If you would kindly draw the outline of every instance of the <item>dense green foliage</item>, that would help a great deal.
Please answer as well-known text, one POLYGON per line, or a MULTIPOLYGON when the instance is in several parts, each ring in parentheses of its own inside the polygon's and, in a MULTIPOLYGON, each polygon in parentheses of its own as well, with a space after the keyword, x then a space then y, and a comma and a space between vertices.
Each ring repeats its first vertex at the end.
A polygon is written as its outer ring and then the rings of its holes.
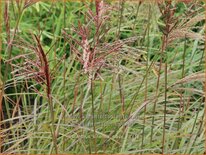
POLYGON ((97 3, 81 2, 45 2, 29 3, 29 1, 20 2, 12 0, 4 3, 3 12, 4 18, 2 36, 1 67, 1 83, 0 107, 1 113, 0 144, 2 153, 42 154, 56 153, 114 153, 137 154, 141 153, 190 154, 204 154, 204 79, 204 45, 204 29, 205 25, 204 16, 204 2, 194 1, 187 3, 171 1, 158 3, 153 2, 141 3, 129 3, 125 1, 108 2, 111 9, 104 13, 106 20, 96 19, 96 11, 97 3), (88 50, 95 51, 93 58, 101 58, 87 70, 84 57, 84 48, 86 40, 90 46, 88 50), (102 24, 98 30, 98 22, 102 20, 102 24), (48 64, 49 76, 45 69, 48 64), (41 47, 46 56, 41 53, 41 47), (87 28, 85 32, 80 28, 87 28), (83 34, 87 34, 84 41, 83 34), (101 59, 102 65, 98 64, 101 59), (93 17, 89 15, 92 11, 93 17))

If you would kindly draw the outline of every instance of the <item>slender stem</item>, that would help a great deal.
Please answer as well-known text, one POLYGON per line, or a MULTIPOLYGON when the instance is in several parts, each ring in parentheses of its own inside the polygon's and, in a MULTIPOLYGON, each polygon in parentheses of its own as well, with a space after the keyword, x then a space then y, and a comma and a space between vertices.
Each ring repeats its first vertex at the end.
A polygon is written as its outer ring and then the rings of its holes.
MULTIPOLYGON (((138 17, 137 19, 139 12, 140 5, 143 3, 140 1, 139 1, 136 12, 135 17, 135 19, 133 25, 132 32, 132 36, 135 36, 135 30, 137 21, 138 17)), ((138 40, 136 40, 133 44, 133 46, 137 45, 138 44, 138 40)))
POLYGON ((150 143, 152 143, 153 139, 153 135, 154 125, 155 117, 154 116, 156 112, 156 108, 158 100, 159 93, 160 79, 161 72, 162 68, 163 54, 163 49, 164 51, 163 46, 165 45, 162 45, 161 52, 160 61, 159 65, 158 74, 156 86, 155 99, 153 109, 152 125, 151 132, 151 136, 150 143))
POLYGON ((167 101, 167 62, 165 65, 165 86, 164 101, 164 120, 163 124, 164 122, 163 127, 163 142, 162 145, 163 143, 162 152, 164 153, 165 139, 165 134, 166 120, 166 107, 167 103, 166 105, 167 101))
POLYGON ((136 32, 134 32, 136 24, 139 11, 140 5, 141 5, 141 1, 139 1, 136 9, 138 10, 136 10, 135 19, 133 25, 132 32, 132 36, 134 36, 134 33, 136 32))
POLYGON ((50 96, 48 99, 50 111, 50 115, 52 126, 51 134, 52 134, 54 149, 55 147, 55 153, 58 154, 57 140, 57 136, 55 130, 55 123, 54 110, 52 101, 52 97, 50 96))
POLYGON ((166 49, 168 40, 168 35, 164 35, 163 38, 163 50, 165 54, 165 82, 164 97, 164 116, 163 127, 163 131, 162 146, 162 153, 164 153, 165 143, 165 139, 166 135, 165 131, 166 125, 166 121, 167 105, 167 90, 168 92, 167 85, 167 67, 168 69, 167 64, 167 53, 166 49))
POLYGON ((170 32, 171 28, 171 25, 173 14, 171 14, 171 9, 170 11, 171 5, 171 0, 166 4, 165 10, 162 12, 164 17, 163 22, 164 20, 165 25, 164 29, 162 31, 163 35, 162 40, 163 41, 162 44, 163 45, 162 48, 162 55, 164 52, 165 60, 165 64, 164 73, 165 71, 164 78, 164 106, 163 125, 163 129, 162 146, 162 154, 164 154, 165 148, 165 143, 166 131, 165 133, 166 127, 166 121, 167 105, 167 90, 168 92, 167 85, 167 60, 168 62, 167 57, 167 53, 166 49, 168 44, 168 36, 170 32))
MULTIPOLYGON (((203 131, 200 131, 205 129, 202 127, 205 120, 204 121, 205 115, 205 109, 204 112, 202 116, 202 119, 200 120, 200 124, 197 132, 194 140, 193 141, 192 146, 193 146, 195 145, 196 141, 199 136, 203 131)), ((192 148, 194 147, 191 147, 191 149, 192 148)))
MULTIPOLYGON (((64 67, 63 82, 63 95, 64 93, 63 98, 64 98, 63 102, 63 106, 65 106, 66 94, 65 95, 66 85, 66 59, 64 59, 64 67)), ((63 110, 63 119, 64 125, 66 123, 66 119, 65 110, 63 110)), ((63 151, 65 151, 65 147, 66 139, 67 138, 63 137, 63 151)), ((65 129, 63 129, 63 133, 65 133, 65 129)))
POLYGON ((120 17, 118 29, 117 35, 117 39, 119 39, 120 35, 121 24, 123 19, 124 3, 125 3, 124 0, 121 0, 121 4, 120 17))
POLYGON ((94 90, 93 86, 94 88, 93 84, 93 80, 91 77, 91 91, 92 105, 92 119, 93 123, 92 121, 93 125, 94 137, 93 138, 94 142, 93 140, 94 145, 95 153, 97 153, 96 142, 96 135, 95 120, 95 116, 94 101, 94 95, 93 88, 94 90))
POLYGON ((124 100, 123 89, 122 91, 123 87, 122 89, 121 75, 119 73, 118 77, 119 91, 120 98, 122 106, 122 111, 121 112, 124 119, 125 108, 125 104, 124 100))
MULTIPOLYGON (((148 19, 147 30, 147 50, 146 65, 146 71, 148 71, 149 63, 149 45, 150 39, 149 41, 150 37, 149 39, 150 32, 149 34, 150 30, 150 26, 151 10, 151 6, 149 5, 148 19)), ((146 115, 147 107, 145 104, 144 111, 144 116, 143 123, 142 136, 142 140, 141 149, 143 149, 144 145, 144 139, 145 131, 146 115)), ((148 91, 148 73, 146 73, 147 75, 145 79, 145 97, 144 101, 147 101, 148 91)), ((141 153, 143 153, 142 151, 141 153)))

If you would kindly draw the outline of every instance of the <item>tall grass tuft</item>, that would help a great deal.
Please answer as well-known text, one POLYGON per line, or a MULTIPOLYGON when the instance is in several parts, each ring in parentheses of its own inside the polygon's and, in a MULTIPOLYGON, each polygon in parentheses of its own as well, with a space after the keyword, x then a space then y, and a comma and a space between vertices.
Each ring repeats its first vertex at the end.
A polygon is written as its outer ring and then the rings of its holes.
POLYGON ((74 2, 62 1, 63 2, 27 0, 20 1, 13 0, 3 2, 3 15, 4 21, 1 34, 2 42, 1 60, 0 91, 0 153, 29 154, 83 154, 87 153, 110 154, 204 154, 204 104, 205 100, 204 93, 205 76, 204 69, 205 57, 204 49, 205 3, 198 1, 184 1, 160 0, 153 2, 140 1, 135 4, 125 0, 113 1, 98 0, 74 2))

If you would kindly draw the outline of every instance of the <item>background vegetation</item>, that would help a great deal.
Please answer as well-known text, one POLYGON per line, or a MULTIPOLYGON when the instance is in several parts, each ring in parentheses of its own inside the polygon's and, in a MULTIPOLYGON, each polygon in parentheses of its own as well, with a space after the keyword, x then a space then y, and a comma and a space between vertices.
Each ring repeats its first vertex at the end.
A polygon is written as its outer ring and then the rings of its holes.
POLYGON ((0 87, 1 85, 0 100, 0 147, 2 153, 40 154, 59 153, 111 153, 138 154, 143 153, 188 154, 204 154, 204 89, 204 32, 205 22, 204 11, 205 3, 197 0, 180 2, 174 1, 140 2, 117 1, 113 2, 103 1, 86 2, 40 1, 25 0, 19 1, 11 0, 3 2, 3 30, 1 34, 2 42, 0 87))

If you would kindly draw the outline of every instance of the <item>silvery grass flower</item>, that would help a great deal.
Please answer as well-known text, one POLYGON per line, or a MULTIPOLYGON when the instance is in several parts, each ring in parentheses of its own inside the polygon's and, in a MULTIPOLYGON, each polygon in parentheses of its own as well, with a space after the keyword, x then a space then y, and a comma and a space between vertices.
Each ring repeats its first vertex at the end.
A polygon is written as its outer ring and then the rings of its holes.
POLYGON ((73 31, 79 37, 75 38, 71 35, 66 33, 66 31, 63 31, 63 33, 68 40, 72 42, 70 42, 71 51, 75 53, 76 55, 77 60, 82 64, 83 72, 84 74, 88 74, 88 87, 91 83, 91 79, 92 81, 98 77, 103 80, 103 79, 100 74, 100 71, 102 67, 108 66, 106 63, 107 57, 112 54, 117 54, 121 49, 123 45, 127 42, 132 42, 136 39, 134 37, 123 40, 124 41, 120 40, 110 43, 104 43, 102 37, 106 35, 107 34, 109 30, 106 25, 110 19, 110 10, 114 10, 114 7, 109 6, 109 5, 102 1, 98 0, 96 0, 95 3, 96 10, 95 12, 88 8, 88 10, 86 13, 86 18, 88 22, 84 24, 80 22, 79 22, 77 27, 73 26, 72 32, 73 31), (94 31, 94 35, 93 37, 92 35, 92 31, 94 31))

